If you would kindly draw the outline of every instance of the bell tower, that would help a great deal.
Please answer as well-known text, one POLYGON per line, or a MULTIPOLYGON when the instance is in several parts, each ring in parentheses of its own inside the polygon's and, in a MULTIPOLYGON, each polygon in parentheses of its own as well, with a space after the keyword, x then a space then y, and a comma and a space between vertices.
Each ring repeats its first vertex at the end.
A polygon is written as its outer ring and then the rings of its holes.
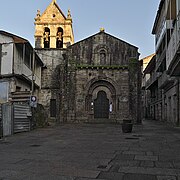
POLYGON ((56 2, 56 0, 52 0, 52 1, 43 13, 41 14, 40 10, 37 10, 37 14, 35 18, 35 48, 65 48, 74 43, 74 39, 72 23, 72 19, 70 10, 68 10, 67 16, 65 16, 59 7, 56 2))

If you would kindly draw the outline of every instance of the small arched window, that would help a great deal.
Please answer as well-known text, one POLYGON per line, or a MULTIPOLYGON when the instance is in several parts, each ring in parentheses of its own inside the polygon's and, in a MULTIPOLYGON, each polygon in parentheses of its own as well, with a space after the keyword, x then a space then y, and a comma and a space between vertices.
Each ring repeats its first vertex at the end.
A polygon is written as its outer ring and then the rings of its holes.
POLYGON ((59 27, 57 31, 56 45, 56 48, 63 48, 63 29, 59 27))
POLYGON ((44 35, 44 48, 50 48, 50 29, 46 27, 45 26, 44 35))
POLYGON ((99 54, 100 60, 100 65, 105 65, 106 63, 106 51, 104 50, 100 50, 99 54))

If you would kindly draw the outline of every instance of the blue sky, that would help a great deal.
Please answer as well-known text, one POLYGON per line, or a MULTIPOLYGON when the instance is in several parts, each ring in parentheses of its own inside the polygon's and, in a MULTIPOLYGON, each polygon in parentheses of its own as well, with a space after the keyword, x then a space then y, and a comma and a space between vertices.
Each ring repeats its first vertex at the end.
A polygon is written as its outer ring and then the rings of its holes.
MULTIPOLYGON (((104 27, 106 32, 119 38, 135 46, 139 47, 139 51, 141 55, 140 58, 147 56, 154 53, 154 37, 151 33, 156 14, 159 4, 159 0, 93 0, 88 1, 86 0, 57 0, 57 3, 66 16, 68 8, 70 8, 73 20, 73 25, 75 40, 76 42, 94 34, 98 32, 101 27, 104 27)), ((50 4, 51 0, 13 0, 7 1, 1 1, 0 22, 0 29, 4 30, 23 37, 29 40, 34 47, 34 18, 35 18, 37 9, 40 9, 41 13, 45 10, 48 5, 50 4)))

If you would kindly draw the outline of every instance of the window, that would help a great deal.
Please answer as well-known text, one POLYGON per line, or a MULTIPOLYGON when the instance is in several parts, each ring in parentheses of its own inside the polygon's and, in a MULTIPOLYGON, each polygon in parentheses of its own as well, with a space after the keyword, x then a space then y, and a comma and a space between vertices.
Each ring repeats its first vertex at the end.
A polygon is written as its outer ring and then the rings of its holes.
POLYGON ((44 48, 50 48, 50 29, 46 27, 44 33, 44 48))
POLYGON ((21 91, 21 87, 17 86, 16 87, 16 92, 20 92, 21 91))
POLYGON ((100 65, 105 65, 106 63, 106 51, 104 50, 100 50, 99 57, 100 55, 100 65))
POLYGON ((50 117, 56 117, 56 99, 51 99, 50 102, 50 117))
POLYGON ((57 31, 56 45, 56 48, 63 48, 63 29, 59 27, 57 31))

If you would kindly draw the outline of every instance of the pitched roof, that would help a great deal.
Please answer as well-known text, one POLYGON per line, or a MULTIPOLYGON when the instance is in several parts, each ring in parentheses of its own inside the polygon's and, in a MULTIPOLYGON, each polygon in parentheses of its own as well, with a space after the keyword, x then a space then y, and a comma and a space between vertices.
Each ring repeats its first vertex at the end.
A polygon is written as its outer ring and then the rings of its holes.
POLYGON ((145 69, 143 73, 145 74, 149 74, 150 73, 155 69, 156 63, 156 55, 152 56, 152 57, 145 69))
POLYGON ((73 46, 83 41, 90 39, 95 36, 100 35, 98 34, 104 33, 104 34, 109 36, 115 39, 127 44, 131 46, 133 46, 133 47, 138 49, 139 48, 129 43, 114 36, 110 34, 103 31, 104 32, 101 31, 97 33, 88 37, 77 42, 70 46, 73 46))
MULTIPOLYGON (((13 43, 18 44, 22 44, 27 43, 30 48, 33 49, 34 49, 28 40, 25 39, 21 37, 11 33, 1 30, 0 29, 0 34, 13 38, 14 43, 13 41, 13 43)), ((35 54, 36 58, 42 67, 44 65, 42 61, 38 55, 37 54, 36 52, 35 54)))
POLYGON ((12 38, 13 38, 15 44, 16 43, 24 43, 29 41, 21 37, 11 33, 1 30, 0 29, 0 34, 2 34, 6 36, 8 36, 12 38))
POLYGON ((155 34, 156 32, 156 30, 161 13, 162 9, 162 8, 165 2, 165 0, 161 0, 159 6, 156 16, 155 20, 152 31, 152 34, 155 34))
POLYGON ((66 17, 63 12, 62 12, 60 8, 56 2, 57 1, 53 0, 52 1, 46 9, 42 14, 41 16, 43 16, 48 9, 51 5, 55 5, 58 10, 60 13, 61 15, 62 13, 62 15, 66 20, 66 17))

